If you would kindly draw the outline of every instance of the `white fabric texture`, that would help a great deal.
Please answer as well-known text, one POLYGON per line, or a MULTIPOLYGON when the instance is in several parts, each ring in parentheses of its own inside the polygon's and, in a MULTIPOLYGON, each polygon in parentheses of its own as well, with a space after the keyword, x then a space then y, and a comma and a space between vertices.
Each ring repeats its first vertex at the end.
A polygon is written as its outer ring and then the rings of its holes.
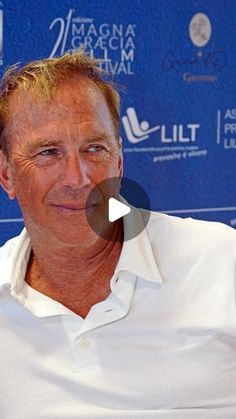
MULTIPOLYGON (((17 237, 6 243, 0 250, 0 414, 3 419, 97 419, 130 418, 143 419, 149 418, 166 419, 236 419, 236 276, 235 272, 236 254, 236 231, 222 224, 178 218, 152 212, 147 228, 137 237, 124 243, 120 259, 111 281, 111 292, 107 299, 93 306, 85 319, 77 315, 59 303, 31 288, 24 280, 28 260, 31 248, 29 239, 25 230, 17 237)), ((145 212, 134 211, 134 222, 142 222, 145 212)), ((124 223, 125 237, 130 226, 124 223)))

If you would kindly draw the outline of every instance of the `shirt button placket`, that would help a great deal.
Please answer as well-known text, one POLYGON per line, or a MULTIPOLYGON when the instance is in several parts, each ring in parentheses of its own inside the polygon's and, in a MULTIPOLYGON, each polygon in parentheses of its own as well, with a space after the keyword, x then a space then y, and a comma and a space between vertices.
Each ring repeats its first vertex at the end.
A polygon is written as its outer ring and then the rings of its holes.
POLYGON ((95 343, 92 339, 86 336, 79 336, 75 341, 73 346, 74 358, 75 364, 78 371, 84 371, 92 369, 97 368, 99 367, 98 360, 98 356, 95 343))

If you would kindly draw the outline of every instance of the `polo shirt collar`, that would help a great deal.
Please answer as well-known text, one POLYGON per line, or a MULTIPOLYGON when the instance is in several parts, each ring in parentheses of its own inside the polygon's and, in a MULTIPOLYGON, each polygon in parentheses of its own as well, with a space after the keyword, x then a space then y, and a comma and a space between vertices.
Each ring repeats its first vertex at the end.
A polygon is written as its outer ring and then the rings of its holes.
POLYGON ((9 240, 1 249, 2 254, 0 253, 1 258, 0 269, 0 289, 9 285, 17 291, 21 286, 21 281, 18 279, 25 275, 31 249, 30 240, 25 227, 20 234, 20 235, 9 240))
MULTIPOLYGON (((140 211, 144 211, 132 207, 133 216, 128 223, 124 216, 124 241, 119 261, 115 270, 115 275, 122 271, 129 271, 142 278, 149 281, 161 283, 163 282, 154 256, 153 251, 149 237, 147 226, 145 229, 143 218, 140 211), (137 228, 137 222, 140 226, 140 229, 143 228, 142 232, 137 236, 129 240, 130 235, 132 235, 132 231, 137 228)), ((11 284, 11 288, 17 293, 22 288, 22 283, 19 279, 19 277, 24 277, 26 270, 31 248, 30 240, 25 227, 20 235, 12 240, 16 240, 16 244, 12 246, 11 251, 7 252, 6 255, 1 262, 0 273, 0 288, 7 284, 11 284)))
POLYGON ((163 283, 161 275, 156 261, 148 234, 148 226, 145 227, 142 214, 148 216, 147 211, 138 209, 129 205, 132 210, 133 217, 129 217, 129 222, 125 216, 123 220, 124 224, 124 241, 120 258, 115 271, 116 274, 122 270, 129 271, 146 280, 153 282, 163 283), (132 232, 137 230, 137 225, 139 226, 140 234, 129 240, 129 237, 132 237, 132 232))

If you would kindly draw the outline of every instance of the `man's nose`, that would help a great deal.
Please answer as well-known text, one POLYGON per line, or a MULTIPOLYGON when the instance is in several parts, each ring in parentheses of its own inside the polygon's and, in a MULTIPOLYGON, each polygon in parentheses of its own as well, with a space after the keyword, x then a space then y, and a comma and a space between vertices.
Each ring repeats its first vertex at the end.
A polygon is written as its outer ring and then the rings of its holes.
POLYGON ((65 160, 65 163, 62 182, 64 187, 71 188, 75 190, 80 189, 89 185, 90 183, 90 179, 88 173, 88 168, 86 162, 85 162, 80 158, 78 153, 75 153, 68 155, 65 160))

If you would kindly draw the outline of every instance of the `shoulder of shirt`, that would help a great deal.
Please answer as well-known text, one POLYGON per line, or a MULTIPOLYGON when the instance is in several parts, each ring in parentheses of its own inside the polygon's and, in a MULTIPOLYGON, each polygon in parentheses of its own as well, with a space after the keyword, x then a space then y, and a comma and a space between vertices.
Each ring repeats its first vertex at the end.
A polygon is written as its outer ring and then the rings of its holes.
MULTIPOLYGON (((236 230, 229 226, 220 222, 206 221, 189 218, 183 218, 156 212, 151 212, 150 218, 147 227, 147 231, 152 244, 163 245, 164 240, 167 247, 180 246, 181 249, 186 248, 186 251, 191 249, 195 251, 200 250, 214 248, 220 249, 221 248, 225 250, 229 248, 236 256, 236 230)), ((146 217, 147 215, 145 210, 142 216, 146 217)))
POLYGON ((20 252, 22 248, 22 246, 24 246, 26 242, 27 234, 25 228, 24 228, 20 234, 10 239, 1 247, 0 248, 0 289, 3 284, 9 284, 9 281, 7 272, 16 262, 16 258, 18 257, 19 250, 20 252))
POLYGON ((10 239, 2 246, 0 248, 0 269, 2 264, 6 259, 6 258, 10 257, 15 247, 19 242, 22 232, 21 234, 10 239))
POLYGON ((7 253, 12 251, 11 250, 15 245, 18 241, 20 236, 21 235, 16 236, 12 238, 11 238, 4 243, 0 248, 0 256, 4 251, 4 253, 7 252, 7 253))
MULTIPOLYGON (((154 223, 158 224, 159 222, 163 224, 168 225, 171 227, 184 228, 189 230, 198 229, 200 228, 206 232, 211 231, 224 231, 230 234, 236 235, 236 230, 233 228, 225 224, 220 222, 200 220, 189 217, 187 218, 183 218, 159 212, 151 211, 150 214, 150 222, 154 222, 154 223)), ((148 212, 144 210, 143 212, 148 212)))

